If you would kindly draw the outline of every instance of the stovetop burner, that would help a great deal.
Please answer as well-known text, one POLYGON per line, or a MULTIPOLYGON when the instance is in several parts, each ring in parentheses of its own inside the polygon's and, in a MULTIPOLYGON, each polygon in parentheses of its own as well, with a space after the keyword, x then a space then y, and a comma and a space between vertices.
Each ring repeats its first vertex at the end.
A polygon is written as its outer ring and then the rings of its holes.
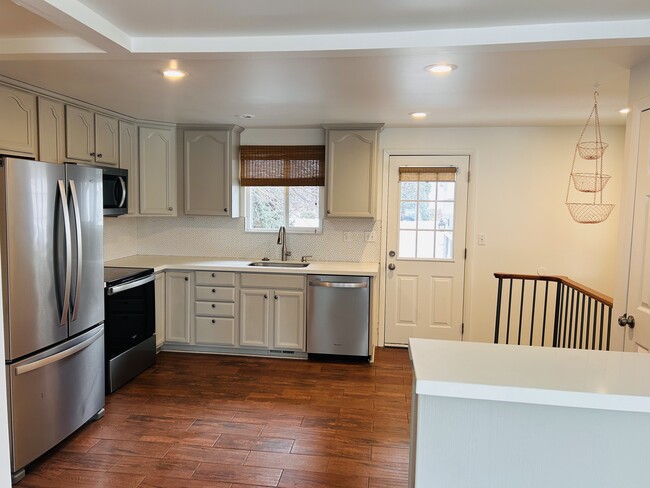
POLYGON ((113 286, 135 279, 150 275, 154 273, 154 269, 152 268, 119 267, 104 267, 104 279, 106 286, 113 286))

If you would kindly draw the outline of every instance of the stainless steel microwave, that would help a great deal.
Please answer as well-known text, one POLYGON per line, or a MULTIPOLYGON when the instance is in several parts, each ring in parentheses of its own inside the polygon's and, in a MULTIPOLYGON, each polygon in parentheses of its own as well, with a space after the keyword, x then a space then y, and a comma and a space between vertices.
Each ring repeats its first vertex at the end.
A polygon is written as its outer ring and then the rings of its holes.
POLYGON ((104 216, 118 216, 128 213, 128 170, 124 169, 110 168, 103 168, 103 212, 104 216))

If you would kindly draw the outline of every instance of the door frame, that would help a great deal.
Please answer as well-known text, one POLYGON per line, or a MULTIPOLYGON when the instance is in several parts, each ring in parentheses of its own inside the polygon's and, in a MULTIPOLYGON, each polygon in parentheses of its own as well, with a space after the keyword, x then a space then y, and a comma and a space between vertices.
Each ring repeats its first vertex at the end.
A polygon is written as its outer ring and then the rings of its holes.
POLYGON ((641 112, 650 109, 650 97, 645 97, 630 103, 630 109, 626 122, 626 130, 623 181, 622 182, 620 202, 621 207, 620 211, 616 261, 617 272, 615 282, 615 289, 612 316, 613 321, 612 328, 616 332, 612 334, 613 340, 624 341, 619 349, 627 351, 636 351, 637 349, 631 338, 629 329, 622 331, 617 323, 617 318, 626 312, 628 296, 629 276, 636 191, 636 178, 638 162, 638 149, 640 134, 640 126, 641 112))
POLYGON ((376 346, 383 347, 385 343, 386 271, 387 234, 389 171, 390 156, 468 156, 471 176, 467 197, 466 238, 467 257, 465 261, 463 291, 463 320, 465 327, 461 340, 465 340, 471 336, 471 288, 469 284, 471 280, 474 259, 473 244, 475 240, 475 224, 476 182, 479 176, 477 151, 473 149, 424 148, 416 149, 383 149, 382 164, 380 176, 380 187, 378 193, 380 200, 381 229, 380 250, 379 273, 378 326, 376 346))

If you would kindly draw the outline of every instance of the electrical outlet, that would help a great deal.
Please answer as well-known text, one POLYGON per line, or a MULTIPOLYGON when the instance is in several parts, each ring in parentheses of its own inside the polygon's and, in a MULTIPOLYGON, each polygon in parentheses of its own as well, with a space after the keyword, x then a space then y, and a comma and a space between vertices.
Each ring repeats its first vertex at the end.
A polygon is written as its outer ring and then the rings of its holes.
POLYGON ((368 242, 376 242, 376 234, 373 232, 365 232, 364 235, 365 241, 368 242))
POLYGON ((479 233, 478 236, 478 245, 481 246, 485 246, 486 244, 486 234, 484 233, 479 233))
POLYGON ((343 241, 346 242, 350 242, 353 240, 352 237, 352 233, 350 232, 343 232, 343 241))

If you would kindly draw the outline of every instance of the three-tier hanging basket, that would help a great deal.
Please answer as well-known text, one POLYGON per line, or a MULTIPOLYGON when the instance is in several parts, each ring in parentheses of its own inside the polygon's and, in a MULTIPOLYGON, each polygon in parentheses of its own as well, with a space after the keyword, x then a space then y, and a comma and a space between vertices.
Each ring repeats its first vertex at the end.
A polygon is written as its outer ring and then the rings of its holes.
POLYGON ((576 145, 567 190, 565 203, 574 221, 581 223, 598 223, 606 221, 615 205, 603 203, 602 191, 610 179, 610 175, 603 174, 603 164, 604 154, 609 144, 602 141, 598 110, 598 92, 594 92, 594 105, 576 145), (569 201, 572 194, 572 188, 580 194, 590 194, 591 198, 587 201, 569 201), (585 140, 585 135, 591 124, 593 126, 594 140, 585 140), (582 171, 576 171, 577 161, 582 171), (593 171, 588 171, 590 164, 593 171))

